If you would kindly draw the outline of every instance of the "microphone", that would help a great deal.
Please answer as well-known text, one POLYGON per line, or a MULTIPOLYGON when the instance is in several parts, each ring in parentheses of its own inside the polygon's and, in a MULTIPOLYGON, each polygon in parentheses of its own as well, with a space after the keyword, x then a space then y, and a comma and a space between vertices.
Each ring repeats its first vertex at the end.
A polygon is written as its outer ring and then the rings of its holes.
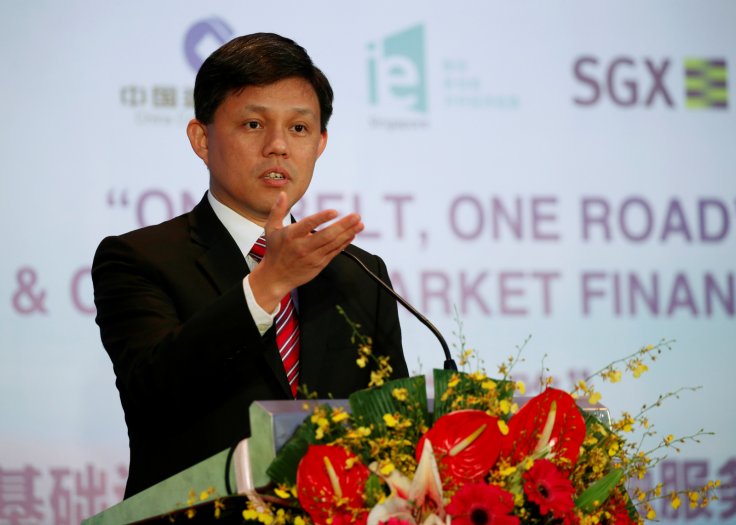
POLYGON ((434 334, 439 341, 445 354, 444 369, 458 371, 457 366, 451 355, 448 345, 444 338, 437 328, 423 315, 417 310, 405 299, 391 288, 391 287, 375 274, 361 261, 353 254, 343 250, 340 252, 352 260, 374 281, 378 284, 396 300, 410 312, 424 325, 434 334))

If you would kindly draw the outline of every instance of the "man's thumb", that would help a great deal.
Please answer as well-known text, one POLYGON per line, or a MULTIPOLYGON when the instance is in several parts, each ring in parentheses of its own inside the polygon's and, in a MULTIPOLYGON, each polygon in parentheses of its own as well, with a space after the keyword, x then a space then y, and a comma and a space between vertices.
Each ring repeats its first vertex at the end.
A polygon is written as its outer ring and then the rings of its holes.
POLYGON ((267 236, 269 231, 281 228, 287 212, 287 198, 286 193, 281 191, 271 208, 269 215, 264 228, 267 236))

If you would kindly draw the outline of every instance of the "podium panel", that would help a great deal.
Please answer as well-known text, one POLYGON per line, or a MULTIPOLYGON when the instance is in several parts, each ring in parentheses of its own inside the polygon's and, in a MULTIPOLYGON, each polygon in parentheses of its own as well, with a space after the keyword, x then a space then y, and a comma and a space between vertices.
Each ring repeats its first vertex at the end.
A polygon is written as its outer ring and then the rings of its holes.
MULTIPOLYGON (((149 524, 158 523, 175 523, 182 519, 192 524, 200 522, 207 523, 214 517, 215 501, 224 507, 220 510, 242 523, 240 512, 246 508, 247 494, 270 483, 266 471, 280 449, 315 406, 325 404, 350 410, 349 402, 345 400, 282 400, 253 402, 249 411, 250 423, 254 435, 241 441, 233 450, 227 449, 135 495, 84 521, 82 525, 117 525, 136 522, 149 524), (187 517, 184 509, 196 504, 193 517, 187 517), (187 501, 192 490, 196 501, 187 501), (207 491, 207 496, 200 500, 200 494, 207 491)), ((601 405, 593 406, 579 399, 578 404, 581 410, 593 416, 606 425, 610 425, 609 409, 601 405)), ((515 400, 520 407, 531 398, 518 396, 515 400)), ((428 399, 428 408, 432 411, 433 399, 428 399)))

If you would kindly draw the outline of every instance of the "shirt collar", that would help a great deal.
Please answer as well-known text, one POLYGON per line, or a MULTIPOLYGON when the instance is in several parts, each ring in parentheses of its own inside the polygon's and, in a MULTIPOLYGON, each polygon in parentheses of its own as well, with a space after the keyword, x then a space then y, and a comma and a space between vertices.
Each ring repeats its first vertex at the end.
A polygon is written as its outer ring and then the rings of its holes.
MULTIPOLYGON (((208 200, 215 214, 235 241, 237 245, 246 258, 255 242, 264 232, 264 228, 260 226, 239 214, 227 206, 216 199, 209 190, 207 193, 208 200)), ((289 213, 284 219, 285 226, 291 223, 291 218, 289 213)))

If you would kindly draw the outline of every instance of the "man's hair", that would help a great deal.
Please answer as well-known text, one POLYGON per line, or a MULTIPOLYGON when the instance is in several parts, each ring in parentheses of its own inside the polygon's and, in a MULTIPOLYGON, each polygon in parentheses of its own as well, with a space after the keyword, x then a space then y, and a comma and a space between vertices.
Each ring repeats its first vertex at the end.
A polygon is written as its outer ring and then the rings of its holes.
POLYGON ((326 131, 327 124, 332 113, 333 91, 325 75, 313 63, 306 50, 292 40, 273 33, 256 33, 235 38, 212 53, 204 62, 197 73, 194 90, 195 117, 204 124, 210 124, 213 120, 215 112, 228 95, 238 92, 248 86, 265 86, 289 78, 297 77, 306 80, 313 87, 319 101, 321 131, 326 131))

